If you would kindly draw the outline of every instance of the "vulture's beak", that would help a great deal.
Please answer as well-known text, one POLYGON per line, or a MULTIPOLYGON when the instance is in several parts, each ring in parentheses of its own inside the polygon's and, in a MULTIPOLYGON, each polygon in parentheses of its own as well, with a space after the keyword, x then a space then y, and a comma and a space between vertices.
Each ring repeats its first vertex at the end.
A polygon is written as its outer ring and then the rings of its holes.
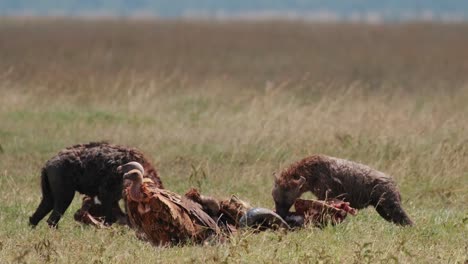
POLYGON ((123 170, 122 166, 117 167, 117 171, 116 169, 117 173, 122 173, 122 168, 123 170))

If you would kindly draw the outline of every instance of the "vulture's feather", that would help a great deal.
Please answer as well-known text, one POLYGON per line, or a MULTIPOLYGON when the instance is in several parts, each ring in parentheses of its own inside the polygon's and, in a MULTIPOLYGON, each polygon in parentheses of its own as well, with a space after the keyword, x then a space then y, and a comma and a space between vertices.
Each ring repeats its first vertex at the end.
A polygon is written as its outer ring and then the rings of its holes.
POLYGON ((214 220, 209 216, 195 203, 187 199, 183 199, 180 195, 167 190, 158 188, 150 179, 143 179, 139 175, 124 192, 128 216, 132 224, 139 232, 143 232, 146 238, 151 241, 154 245, 171 245, 191 241, 196 243, 201 242, 210 236, 219 234, 219 229, 214 220))

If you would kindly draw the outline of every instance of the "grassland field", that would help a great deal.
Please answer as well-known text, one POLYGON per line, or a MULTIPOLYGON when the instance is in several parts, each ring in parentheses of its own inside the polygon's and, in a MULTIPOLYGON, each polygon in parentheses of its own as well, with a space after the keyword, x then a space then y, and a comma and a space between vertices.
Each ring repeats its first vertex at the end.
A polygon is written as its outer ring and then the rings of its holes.
POLYGON ((468 24, 402 24, 380 25, 348 24, 319 24, 296 22, 131 21, 115 20, 11 19, 1 18, 0 23, 0 263, 468 263, 468 24), (97 229, 75 223, 73 213, 81 206, 78 194, 62 219, 58 230, 50 230, 43 221, 33 231, 28 225, 28 219, 40 201, 40 170, 45 161, 67 146, 98 139, 140 148, 155 162, 166 188, 182 194, 191 186, 199 187, 203 193, 219 197, 236 195, 256 206, 272 208, 271 190, 273 183, 272 173, 305 156, 320 153, 361 162, 392 175, 400 187, 404 207, 417 225, 410 228, 402 228, 386 222, 371 207, 337 226, 320 229, 311 227, 297 232, 243 233, 225 244, 216 245, 157 248, 138 240, 131 229, 117 226, 107 229, 97 229))

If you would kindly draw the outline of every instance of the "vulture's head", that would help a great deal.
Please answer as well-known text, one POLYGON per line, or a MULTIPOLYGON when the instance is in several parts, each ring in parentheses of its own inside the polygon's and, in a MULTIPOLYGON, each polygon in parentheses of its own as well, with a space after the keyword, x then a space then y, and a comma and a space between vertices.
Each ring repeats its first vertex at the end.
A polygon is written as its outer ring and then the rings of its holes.
MULTIPOLYGON (((136 201, 140 201, 143 197, 140 188, 142 184, 143 180, 144 169, 140 163, 136 162, 130 162, 126 164, 118 167, 117 170, 118 173, 123 173, 124 187, 125 187, 124 192, 128 194, 129 199, 136 201)), ((126 195, 123 195, 125 200, 126 195)))
POLYGON ((143 175, 140 170, 136 169, 134 169, 124 174, 123 176, 125 188, 123 196, 125 200, 126 195, 124 194, 128 194, 128 198, 131 200, 136 201, 141 201, 143 198, 143 194, 142 194, 140 189, 142 185, 143 179, 143 175))
POLYGON ((140 170, 136 169, 134 169, 124 174, 123 177, 124 180, 129 180, 133 182, 140 182, 140 184, 143 180, 143 175, 140 170))
POLYGON ((142 175, 144 174, 144 170, 143 166, 139 163, 134 161, 127 163, 118 167, 117 169, 117 173, 121 173, 125 174, 131 171, 131 170, 135 170, 135 169, 140 171, 142 175))

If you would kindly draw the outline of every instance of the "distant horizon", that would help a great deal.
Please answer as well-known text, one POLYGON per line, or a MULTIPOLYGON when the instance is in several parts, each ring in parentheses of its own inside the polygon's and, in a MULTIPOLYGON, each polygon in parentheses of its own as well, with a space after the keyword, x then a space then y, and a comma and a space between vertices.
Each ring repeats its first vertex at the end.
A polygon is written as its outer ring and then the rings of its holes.
POLYGON ((295 0, 238 0, 234 2, 217 0, 182 0, 170 2, 166 0, 144 0, 138 1, 122 0, 118 1, 108 0, 44 0, 40 1, 24 0, 0 0, 0 16, 39 17, 79 17, 110 18, 114 17, 188 19, 219 19, 263 20, 274 19, 299 20, 327 22, 368 22, 372 23, 410 21, 428 21, 459 22, 468 21, 468 1, 458 0, 433 1, 421 0, 406 1, 402 0, 383 0, 379 1, 367 0, 311 0, 307 1, 295 0))
POLYGON ((437 14, 429 10, 425 10, 420 12, 407 12, 400 14, 390 14, 376 11, 360 12, 356 12, 344 15, 337 12, 326 10, 320 10, 308 12, 266 10, 262 11, 250 11, 235 13, 216 12, 212 13, 188 10, 183 14, 179 16, 163 16, 153 13, 135 10, 135 11, 123 14, 114 12, 92 10, 94 11, 83 11, 72 13, 56 11, 44 13, 25 10, 21 12, 13 12, 5 14, 0 14, 0 18, 45 18, 98 19, 125 19, 170 20, 203 20, 226 21, 232 20, 249 21, 259 21, 278 20, 293 21, 316 22, 346 22, 369 23, 416 22, 431 22, 454 23, 468 22, 468 16, 460 13, 449 13, 437 14))

